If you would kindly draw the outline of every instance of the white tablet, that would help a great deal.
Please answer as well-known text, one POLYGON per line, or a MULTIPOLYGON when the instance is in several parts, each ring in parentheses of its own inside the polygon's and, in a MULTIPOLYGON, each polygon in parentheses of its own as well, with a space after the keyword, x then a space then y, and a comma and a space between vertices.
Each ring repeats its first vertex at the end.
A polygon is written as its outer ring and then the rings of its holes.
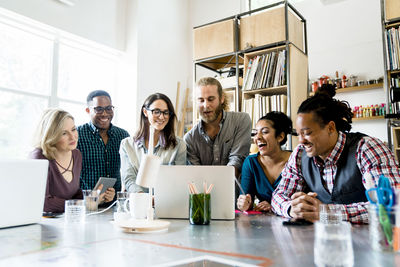
POLYGON ((93 190, 96 190, 102 183, 103 185, 103 187, 101 192, 99 193, 101 194, 105 192, 108 188, 113 187, 116 182, 117 179, 116 178, 100 177, 95 186, 93 190))

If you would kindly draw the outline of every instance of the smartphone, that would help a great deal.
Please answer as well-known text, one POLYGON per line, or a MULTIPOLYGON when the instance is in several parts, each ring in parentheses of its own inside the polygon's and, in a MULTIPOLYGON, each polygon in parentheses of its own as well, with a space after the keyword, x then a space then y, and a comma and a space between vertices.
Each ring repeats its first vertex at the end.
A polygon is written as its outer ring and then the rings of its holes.
POLYGON ((95 186, 93 190, 97 190, 98 187, 102 184, 103 184, 103 187, 101 192, 99 193, 101 194, 105 192, 108 188, 113 187, 117 179, 116 178, 100 177, 95 186))
POLYGON ((283 221, 282 224, 285 226, 301 226, 312 225, 313 223, 309 221, 302 219, 297 219, 299 220, 294 219, 290 219, 290 220, 283 221))

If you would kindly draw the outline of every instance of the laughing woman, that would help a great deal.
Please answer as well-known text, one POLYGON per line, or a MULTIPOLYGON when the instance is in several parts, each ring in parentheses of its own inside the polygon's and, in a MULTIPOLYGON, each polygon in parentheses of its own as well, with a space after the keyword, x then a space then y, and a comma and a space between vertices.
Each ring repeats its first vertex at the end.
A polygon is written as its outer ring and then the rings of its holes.
POLYGON ((281 173, 292 152, 282 150, 281 146, 285 144, 287 140, 287 134, 291 133, 292 129, 292 121, 283 112, 271 112, 259 119, 256 125, 255 134, 253 141, 258 146, 259 153, 248 156, 243 163, 242 170, 241 185, 246 195, 240 195, 237 201, 237 206, 240 210, 244 211, 252 209, 255 196, 259 199, 259 203, 253 210, 268 212, 271 208, 270 204, 273 191, 277 186, 281 178, 281 173))
POLYGON ((43 114, 40 122, 38 126, 35 141, 35 148, 30 157, 34 159, 45 159, 49 160, 49 166, 46 189, 44 207, 44 212, 64 212, 65 200, 72 199, 82 199, 83 197, 79 183, 79 179, 82 166, 82 157, 80 151, 76 149, 77 145, 78 136, 73 117, 67 112, 63 110, 55 108, 51 108, 46 110, 43 114))
POLYGON ((184 142, 181 138, 175 136, 174 132, 174 128, 176 117, 173 106, 170 100, 166 95, 159 93, 155 93, 148 97, 141 108, 140 126, 135 136, 126 138, 122 140, 120 148, 121 164, 121 179, 125 188, 129 192, 148 192, 148 189, 140 186, 135 183, 141 160, 143 159, 147 153, 149 145, 149 132, 150 124, 154 129, 154 155, 159 156, 163 165, 186 165, 186 146, 184 142))

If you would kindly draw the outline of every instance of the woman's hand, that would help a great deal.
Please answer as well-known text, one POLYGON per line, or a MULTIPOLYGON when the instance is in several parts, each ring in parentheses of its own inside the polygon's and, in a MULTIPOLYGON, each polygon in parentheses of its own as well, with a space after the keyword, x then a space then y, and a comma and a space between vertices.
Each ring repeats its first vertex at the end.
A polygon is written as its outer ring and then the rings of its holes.
MULTIPOLYGON (((105 193, 100 194, 99 201, 100 205, 101 204, 105 202, 109 202, 113 200, 115 195, 115 189, 111 187, 104 192, 105 193)), ((97 189, 100 190, 100 193, 104 185, 100 185, 97 189)))
POLYGON ((271 210, 271 205, 267 201, 263 201, 259 203, 254 209, 256 211, 267 212, 271 210))
POLYGON ((252 202, 250 193, 245 195, 240 195, 237 200, 237 207, 242 211, 246 211, 250 209, 252 202))

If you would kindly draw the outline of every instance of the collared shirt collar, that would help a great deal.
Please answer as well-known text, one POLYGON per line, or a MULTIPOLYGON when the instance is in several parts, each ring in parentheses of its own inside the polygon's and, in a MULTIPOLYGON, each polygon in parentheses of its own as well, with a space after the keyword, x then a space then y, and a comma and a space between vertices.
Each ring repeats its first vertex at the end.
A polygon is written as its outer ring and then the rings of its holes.
POLYGON ((343 132, 339 131, 338 134, 338 139, 333 149, 327 158, 323 161, 318 157, 313 157, 314 163, 318 166, 322 166, 326 164, 327 162, 331 162, 335 166, 344 148, 344 145, 346 141, 346 136, 343 132))
MULTIPOLYGON (((159 140, 155 146, 155 149, 157 149, 161 146, 164 147, 165 145, 165 139, 163 135, 161 133, 159 139, 159 140)), ((147 151, 147 148, 145 146, 145 142, 144 137, 142 137, 136 141, 137 146, 143 148, 147 151)))
MULTIPOLYGON (((93 121, 89 121, 89 126, 93 133, 98 133, 99 131, 99 129, 91 122, 93 121)), ((113 133, 113 128, 114 128, 111 122, 110 125, 110 126, 107 132, 109 136, 110 135, 113 133)))

